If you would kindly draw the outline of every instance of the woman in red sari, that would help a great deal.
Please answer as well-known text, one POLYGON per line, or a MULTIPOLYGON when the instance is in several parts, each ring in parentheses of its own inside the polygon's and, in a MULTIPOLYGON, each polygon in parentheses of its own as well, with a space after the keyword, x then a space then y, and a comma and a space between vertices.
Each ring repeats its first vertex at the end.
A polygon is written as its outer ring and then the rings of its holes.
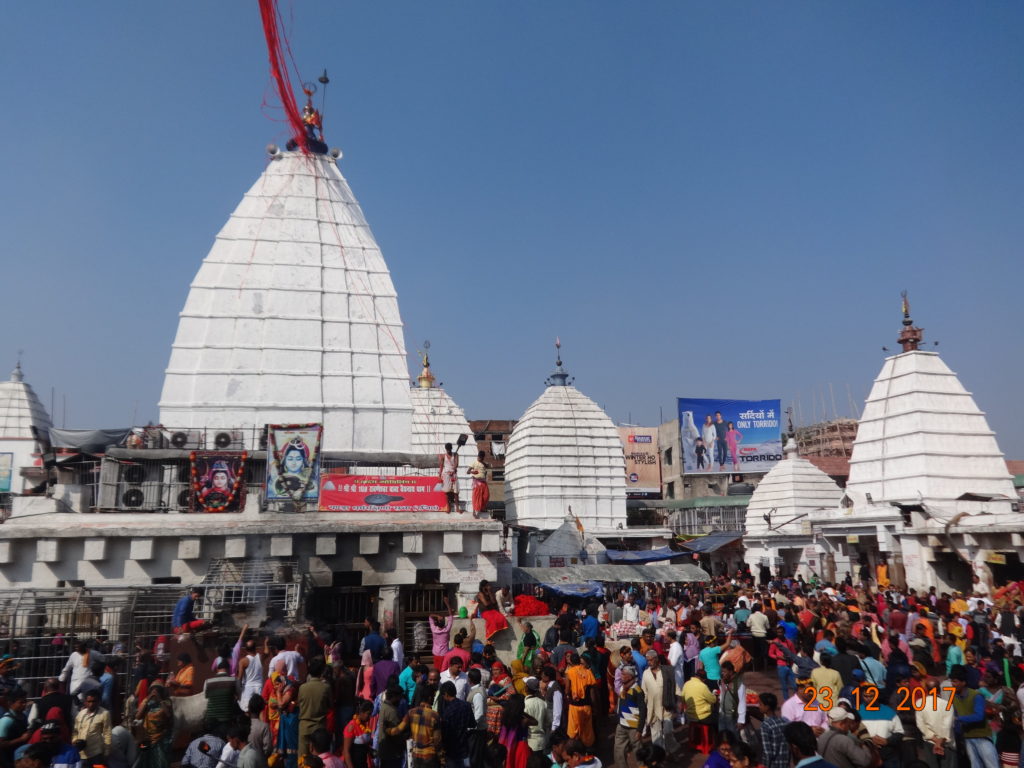
POLYGON ((508 621, 498 608, 498 604, 491 586, 487 580, 481 580, 479 587, 479 591, 476 597, 480 617, 484 619, 486 624, 485 635, 486 640, 490 641, 493 635, 500 631, 509 627, 508 621))

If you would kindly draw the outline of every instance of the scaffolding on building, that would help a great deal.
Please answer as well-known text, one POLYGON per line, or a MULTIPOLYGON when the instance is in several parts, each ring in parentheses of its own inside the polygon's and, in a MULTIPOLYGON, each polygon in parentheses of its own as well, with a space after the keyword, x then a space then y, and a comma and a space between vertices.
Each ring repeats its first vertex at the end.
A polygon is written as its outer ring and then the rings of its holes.
POLYGON ((796 442, 800 455, 805 458, 812 457, 845 457, 849 458, 852 454, 852 446, 857 434, 858 421, 854 419, 837 419, 796 428, 796 442))

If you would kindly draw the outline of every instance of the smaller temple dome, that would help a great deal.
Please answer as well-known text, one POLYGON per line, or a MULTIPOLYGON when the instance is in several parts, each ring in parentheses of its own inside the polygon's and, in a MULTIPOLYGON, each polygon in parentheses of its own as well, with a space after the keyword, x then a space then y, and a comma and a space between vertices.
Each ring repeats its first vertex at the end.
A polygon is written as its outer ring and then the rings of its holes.
POLYGON ((808 460, 799 456, 795 440, 790 437, 785 447, 786 458, 774 466, 763 478, 756 488, 747 507, 746 522, 747 538, 798 535, 809 527, 811 513, 821 509, 835 509, 843 495, 842 491, 832 479, 808 460))
POLYGON ((52 425, 49 414, 30 385, 26 383, 19 363, 12 372, 9 381, 0 383, 0 453, 12 453, 10 492, 21 493, 23 486, 19 470, 35 465, 38 448, 33 429, 45 437, 52 425))
POLYGON ((1003 498, 1006 507, 1017 498, 1004 456, 985 416, 957 376, 935 352, 918 349, 924 330, 913 325, 909 315, 909 305, 904 294, 903 329, 900 336, 903 352, 887 357, 867 399, 853 446, 846 492, 858 507, 898 502, 927 504, 952 510, 963 494, 980 494, 1003 498))
POLYGON ((612 421, 598 405, 571 385, 560 358, 544 392, 526 411, 509 438, 505 460, 506 521, 552 531, 562 525, 570 508, 588 533, 611 532, 626 527, 625 462, 621 439, 612 421))
POLYGON ((6 382, 0 382, 0 440, 16 439, 33 440, 32 426, 43 432, 48 431, 52 426, 50 416, 30 385, 24 382, 24 376, 19 362, 6 382))
POLYGON ((417 386, 412 387, 410 391, 413 408, 411 444, 413 453, 441 455, 444 444, 450 442, 454 444, 461 434, 466 434, 469 439, 459 452, 460 465, 458 475, 460 499, 470 510, 472 491, 472 480, 467 473, 467 468, 477 458, 478 448, 462 408, 458 406, 445 390, 436 384, 436 378, 432 372, 428 355, 424 352, 421 356, 423 368, 417 379, 417 386))

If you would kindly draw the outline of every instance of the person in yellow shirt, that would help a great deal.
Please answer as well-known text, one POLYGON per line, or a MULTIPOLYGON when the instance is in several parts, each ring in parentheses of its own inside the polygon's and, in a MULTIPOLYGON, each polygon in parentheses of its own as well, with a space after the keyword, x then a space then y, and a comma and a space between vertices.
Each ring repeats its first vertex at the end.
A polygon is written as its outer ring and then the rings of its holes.
POLYGON ((890 582, 888 575, 888 566, 885 561, 881 561, 876 566, 876 582, 879 590, 885 590, 889 588, 890 582))
POLYGON ((85 696, 84 705, 75 718, 72 743, 78 749, 84 765, 93 765, 97 763, 106 763, 106 758, 110 751, 112 736, 111 720, 108 711, 99 706, 99 691, 91 691, 85 696))
POLYGON ((832 655, 823 652, 820 657, 820 665, 811 671, 811 685, 817 690, 827 689, 831 692, 830 700, 833 706, 838 700, 839 694, 843 687, 843 682, 840 673, 832 668, 832 655))
POLYGON ((953 614, 961 614, 966 613, 969 609, 968 603, 960 592, 953 592, 953 599, 950 604, 950 612, 953 614))
POLYGON ((708 724, 713 723, 714 710, 717 703, 717 698, 708 686, 703 676, 698 674, 687 680, 682 689, 682 694, 686 709, 687 720, 692 723, 708 724))
POLYGON ((593 728, 593 715, 591 703, 591 689, 597 685, 597 681, 591 670, 581 663, 579 654, 574 650, 567 654, 568 664, 565 672, 569 705, 567 733, 570 739, 577 738, 588 748, 595 744, 595 736, 593 728))

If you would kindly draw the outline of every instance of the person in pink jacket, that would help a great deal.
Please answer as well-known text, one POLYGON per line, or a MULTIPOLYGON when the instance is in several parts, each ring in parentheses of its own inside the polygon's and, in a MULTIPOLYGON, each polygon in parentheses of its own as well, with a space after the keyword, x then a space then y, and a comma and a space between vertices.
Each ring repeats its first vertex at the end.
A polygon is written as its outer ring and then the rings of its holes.
POLYGON ((733 422, 729 421, 727 426, 726 439, 727 444, 732 460, 734 471, 739 471, 738 458, 737 459, 738 444, 742 441, 743 437, 742 433, 735 429, 733 422))

